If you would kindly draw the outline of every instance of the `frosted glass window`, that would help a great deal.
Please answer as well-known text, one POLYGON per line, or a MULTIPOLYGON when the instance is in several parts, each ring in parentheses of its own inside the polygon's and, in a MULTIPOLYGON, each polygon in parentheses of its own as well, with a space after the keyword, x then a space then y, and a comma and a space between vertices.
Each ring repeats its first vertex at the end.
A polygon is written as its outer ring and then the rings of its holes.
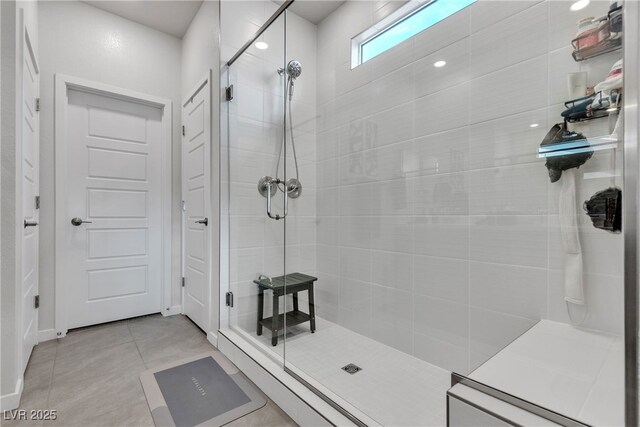
POLYGON ((359 43, 357 63, 351 65, 353 67, 363 63, 406 40, 411 37, 443 20, 468 6, 477 0, 434 0, 423 6, 402 15, 389 25, 359 43))

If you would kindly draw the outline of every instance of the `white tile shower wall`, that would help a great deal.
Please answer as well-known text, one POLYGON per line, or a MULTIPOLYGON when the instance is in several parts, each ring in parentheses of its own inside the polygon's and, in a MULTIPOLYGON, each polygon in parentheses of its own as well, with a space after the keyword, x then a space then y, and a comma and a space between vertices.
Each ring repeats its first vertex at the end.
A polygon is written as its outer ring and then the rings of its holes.
MULTIPOLYGON (((280 17, 259 39, 269 46, 264 51, 252 46, 232 65, 230 75, 234 88, 234 100, 229 104, 230 114, 229 164, 230 170, 230 284, 236 300, 230 324, 255 334, 257 288, 253 281, 261 274, 273 277, 283 274, 286 260, 286 272, 300 272, 316 275, 316 141, 315 137, 316 93, 316 26, 288 11, 286 19, 287 40, 285 57, 284 17, 280 17), (276 166, 283 135, 284 79, 276 71, 292 59, 302 62, 302 75, 296 80, 292 106, 295 146, 303 191, 299 199, 289 199, 287 222, 268 219, 266 213, 266 200, 257 191, 258 180, 263 176, 276 176, 276 166), (286 230, 286 256, 285 251, 285 226, 286 230)), ((276 10, 279 5, 266 1, 222 1, 221 48, 223 62, 229 60, 276 10)), ((295 176, 290 134, 287 127, 287 177, 295 176)), ((274 196, 274 212, 283 212, 282 192, 274 196)), ((268 294, 265 303, 265 313, 271 313, 271 298, 268 294)), ((281 161, 279 178, 283 177, 281 161)))
MULTIPOLYGON (((568 1, 480 1, 353 70, 350 65, 350 40, 403 2, 348 1, 318 25, 317 62, 317 228, 318 310, 328 319, 446 369, 466 373, 474 369, 538 321, 545 318, 568 322, 563 296, 563 253, 557 216, 559 183, 550 184, 543 159, 537 158, 537 148, 550 126, 559 121, 567 93, 567 72, 587 71, 589 86, 601 82, 620 54, 609 54, 580 64, 572 60, 570 42, 574 36, 578 19, 605 14, 609 1, 593 1, 586 10, 571 13, 568 1), (444 68, 433 68, 436 60, 447 60, 444 68)), ((594 229, 586 215, 579 213, 589 315, 583 326, 618 333, 622 331, 622 273, 622 244, 620 236, 594 229)), ((600 151, 578 171, 578 202, 586 200, 596 191, 621 182, 619 153, 600 151)), ((586 136, 607 134, 607 119, 580 127, 586 136)))

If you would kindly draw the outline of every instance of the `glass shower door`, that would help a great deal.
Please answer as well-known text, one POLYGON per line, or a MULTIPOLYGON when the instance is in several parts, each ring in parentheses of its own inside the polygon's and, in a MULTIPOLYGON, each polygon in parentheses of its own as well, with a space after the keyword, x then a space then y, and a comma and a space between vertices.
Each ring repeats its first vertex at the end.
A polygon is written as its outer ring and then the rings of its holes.
POLYGON ((282 157, 284 130, 284 79, 283 75, 285 52, 285 17, 281 14, 263 34, 230 65, 227 71, 228 92, 233 97, 226 105, 228 112, 226 159, 228 182, 225 186, 228 190, 229 222, 229 290, 233 301, 228 313, 230 328, 261 349, 283 356, 283 343, 278 338, 284 328, 278 315, 282 310, 279 295, 283 292, 284 254, 285 217, 287 208, 283 184, 285 180, 282 157))

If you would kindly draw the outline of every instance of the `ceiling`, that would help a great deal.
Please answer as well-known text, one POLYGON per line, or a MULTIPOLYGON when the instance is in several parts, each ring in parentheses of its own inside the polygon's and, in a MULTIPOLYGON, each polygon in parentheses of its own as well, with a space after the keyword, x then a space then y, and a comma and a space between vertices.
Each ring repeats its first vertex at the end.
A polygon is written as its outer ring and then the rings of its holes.
POLYGON ((202 0, 177 0, 159 1, 137 0, 84 0, 84 2, 98 8, 130 20, 169 34, 179 38, 182 38, 200 7, 202 0))
MULTIPOLYGON (((315 24, 319 23, 332 12, 344 3, 345 0, 295 0, 293 4, 288 9, 303 18, 315 24)), ((272 0, 278 4, 282 4, 283 0, 272 0)))
MULTIPOLYGON (((203 0, 164 0, 160 1, 138 0, 83 0, 85 3, 127 19, 169 34, 179 38, 183 37, 197 12, 203 0)), ((296 0, 288 9, 316 25, 337 8, 344 3, 344 0, 296 0)), ((278 4, 282 4, 284 0, 273 0, 278 4)), ((243 1, 241 0, 225 0, 229 1, 243 1)))

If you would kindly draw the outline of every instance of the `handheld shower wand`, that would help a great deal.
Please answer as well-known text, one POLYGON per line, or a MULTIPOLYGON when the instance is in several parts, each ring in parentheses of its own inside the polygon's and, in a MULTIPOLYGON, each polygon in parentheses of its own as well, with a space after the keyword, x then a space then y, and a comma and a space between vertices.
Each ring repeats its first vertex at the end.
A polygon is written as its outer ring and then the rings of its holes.
POLYGON ((289 102, 291 102, 293 96, 294 82, 302 73, 302 67, 300 62, 296 60, 291 60, 287 66, 287 70, 289 89, 288 88, 289 95, 288 93, 289 102))
MULTIPOLYGON (((287 65, 286 70, 282 68, 277 71, 281 75, 286 74, 287 76, 288 107, 289 133, 291 138, 293 154, 296 172, 296 177, 288 179, 286 183, 284 183, 284 190, 281 188, 282 191, 286 191, 290 198, 296 198, 300 196, 302 190, 302 186, 299 180, 299 172, 295 147, 295 141, 293 131, 292 109, 291 105, 293 96, 294 82, 302 73, 302 66, 300 62, 296 60, 291 60, 287 65)), ((278 174, 279 166, 285 141, 283 141, 283 146, 281 146, 276 167, 276 177, 278 174)))

